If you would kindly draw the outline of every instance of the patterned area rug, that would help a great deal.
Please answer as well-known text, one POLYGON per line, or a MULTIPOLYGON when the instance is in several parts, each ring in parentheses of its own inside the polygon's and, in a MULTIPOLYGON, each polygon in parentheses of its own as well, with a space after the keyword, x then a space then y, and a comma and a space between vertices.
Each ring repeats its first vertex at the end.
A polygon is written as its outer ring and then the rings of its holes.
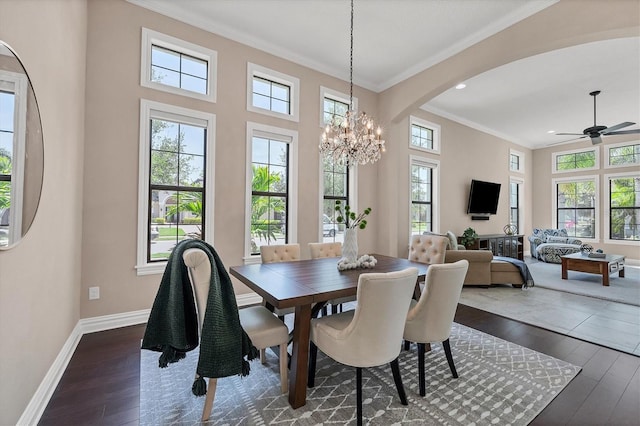
MULTIPOLYGON (((427 395, 423 399, 418 392, 417 352, 413 344, 410 351, 402 351, 399 362, 409 405, 400 405, 389 366, 363 370, 363 410, 366 424, 375 425, 415 424, 425 425, 448 424, 483 425, 497 424, 526 425, 537 416, 580 371, 579 367, 455 323, 450 341, 459 378, 453 380, 441 345, 435 344, 426 356, 427 395)), ((307 390, 307 405, 295 410, 289 406, 287 396, 280 394, 278 359, 268 350, 267 364, 252 362, 250 376, 243 378, 236 376, 219 379, 212 416, 206 424, 225 425, 308 425, 355 424, 355 369, 336 363, 319 352, 315 388, 307 390)), ((192 396, 191 390, 197 357, 197 351, 189 353, 185 359, 164 369, 158 368, 158 353, 141 350, 140 425, 199 425, 205 398, 192 396)))

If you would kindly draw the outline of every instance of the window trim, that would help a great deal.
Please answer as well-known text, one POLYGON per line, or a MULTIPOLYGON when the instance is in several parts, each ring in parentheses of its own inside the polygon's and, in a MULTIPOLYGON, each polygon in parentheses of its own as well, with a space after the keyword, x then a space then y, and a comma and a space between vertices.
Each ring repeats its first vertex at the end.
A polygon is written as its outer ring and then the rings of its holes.
POLYGON ((555 178, 552 179, 552 186, 551 193, 553 194, 552 201, 552 223, 557 226, 558 215, 557 214, 557 200, 558 196, 557 191, 557 184, 562 183, 584 181, 593 181, 595 190, 595 198, 594 217, 595 221, 594 230, 594 238, 574 237, 581 240, 583 243, 588 242, 596 243, 600 242, 600 214, 601 210, 600 191, 600 181, 598 175, 580 175, 571 177, 555 178))
POLYGON ((247 111, 284 119, 296 122, 299 122, 299 106, 300 80, 297 78, 247 61, 247 111), (255 107, 253 104, 253 80, 254 76, 267 79, 290 87, 290 113, 286 114, 262 108, 255 107))
POLYGON ((607 169, 617 168, 632 167, 637 167, 640 163, 640 156, 635 163, 615 165, 610 164, 610 158, 611 152, 610 152, 612 148, 618 148, 626 146, 631 146, 640 144, 640 140, 633 140, 635 141, 630 141, 619 143, 613 144, 609 144, 604 146, 605 154, 605 159, 604 168, 607 169))
MULTIPOLYGON (((510 184, 514 183, 518 185, 518 220, 519 224, 517 234, 523 234, 525 226, 525 209, 523 208, 524 204, 524 188, 525 182, 523 178, 515 176, 509 176, 509 182, 510 184)), ((509 219, 510 217, 510 213, 511 205, 510 200, 508 204, 509 212, 509 219)), ((511 194, 509 189, 509 199, 511 194)))
POLYGON ((411 208, 412 204, 411 183, 411 167, 415 164, 421 165, 432 169, 432 232, 436 233, 440 233, 440 213, 440 197, 440 161, 438 160, 416 155, 409 155, 409 162, 407 186, 408 190, 408 232, 409 236, 413 235, 411 223, 411 208))
POLYGON ((631 171, 626 173, 622 172, 620 173, 604 174, 604 185, 606 186, 605 193, 607 204, 602 208, 605 210, 604 217, 604 228, 605 236, 602 242, 606 244, 623 245, 633 245, 638 246, 638 240, 625 240, 611 239, 610 236, 610 186, 610 180, 617 178, 640 178, 640 172, 636 171, 632 172, 631 171))
POLYGON ((512 149, 510 149, 509 154, 508 164, 508 168, 510 172, 523 173, 525 173, 525 163, 524 165, 525 158, 525 154, 522 152, 512 149), (511 156, 513 155, 519 157, 518 165, 518 169, 511 169, 511 156))
POLYGON ((206 220, 208 224, 205 228, 204 240, 212 244, 214 240, 214 225, 215 199, 214 195, 215 181, 214 167, 215 163, 215 142, 216 116, 213 114, 149 100, 140 99, 140 129, 139 160, 138 194, 137 245, 137 260, 135 268, 138 276, 163 273, 167 262, 147 262, 146 255, 149 225, 148 221, 149 195, 149 180, 150 166, 149 155, 151 147, 150 140, 150 122, 152 118, 159 118, 175 120, 186 123, 205 127, 207 137, 205 143, 206 162, 205 167, 206 185, 204 189, 204 195, 207 207, 206 220))
POLYGON ((243 237, 244 241, 243 246, 243 260, 245 264, 260 263, 261 260, 260 255, 251 255, 250 238, 251 221, 252 171, 251 165, 253 160, 252 154, 253 136, 259 135, 289 143, 289 165, 288 198, 288 243, 297 243, 298 213, 298 131, 246 121, 246 157, 245 164, 246 172, 245 177, 246 181, 245 188, 245 219, 243 237))
POLYGON ((193 98, 215 103, 217 96, 217 51, 200 46, 144 27, 143 26, 142 31, 141 54, 141 70, 140 85, 149 88, 174 94, 193 98), (152 81, 150 77, 151 73, 151 54, 153 45, 168 49, 200 59, 207 62, 208 66, 207 75, 207 93, 203 94, 180 88, 152 81))
MULTIPOLYGON (((10 193, 11 205, 23 206, 24 192, 25 164, 27 107, 28 99, 28 78, 25 74, 2 70, 0 70, 0 82, 5 81, 11 91, 14 95, 14 123, 12 155, 11 189, 10 193)), ((7 243, 10 247, 21 238, 22 232, 22 208, 11 208, 9 214, 9 238, 7 243)))
MULTIPOLYGON (((349 95, 324 86, 320 86, 320 96, 319 119, 319 127, 324 128, 327 124, 324 120, 324 102, 325 98, 340 102, 349 105, 350 102, 349 95)), ((358 98, 354 96, 353 99, 353 110, 358 112, 358 98)))
POLYGON ((600 152, 599 147, 593 145, 592 147, 573 150, 553 152, 552 155, 551 167, 552 174, 575 173, 581 173, 600 169, 600 152), (587 168, 576 169, 566 170, 557 170, 557 157, 563 155, 576 154, 586 152, 591 152, 592 150, 595 154, 595 163, 593 167, 587 168))
POLYGON ((409 119, 409 127, 408 144, 410 149, 426 152, 439 155, 441 152, 441 126, 437 124, 412 115, 411 115, 409 119), (425 148, 413 145, 412 144, 412 129, 413 125, 419 126, 425 128, 432 130, 433 134, 433 149, 425 148))

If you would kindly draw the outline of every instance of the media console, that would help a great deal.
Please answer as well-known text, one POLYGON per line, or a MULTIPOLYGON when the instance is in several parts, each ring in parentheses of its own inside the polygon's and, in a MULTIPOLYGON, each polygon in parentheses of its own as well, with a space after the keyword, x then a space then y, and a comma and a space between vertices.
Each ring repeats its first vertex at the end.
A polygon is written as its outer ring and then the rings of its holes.
MULTIPOLYGON (((476 250, 490 250, 495 256, 510 257, 515 258, 520 260, 524 260, 524 235, 491 234, 486 235, 479 235, 474 244, 467 246, 467 249, 476 250)), ((458 241, 460 244, 460 236, 458 241)))

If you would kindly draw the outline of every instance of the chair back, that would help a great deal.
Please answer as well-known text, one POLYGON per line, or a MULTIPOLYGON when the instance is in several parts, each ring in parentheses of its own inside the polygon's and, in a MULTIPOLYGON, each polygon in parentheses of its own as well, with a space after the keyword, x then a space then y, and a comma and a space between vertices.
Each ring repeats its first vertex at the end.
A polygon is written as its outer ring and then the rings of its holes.
POLYGON ((445 256, 448 242, 448 237, 429 234, 427 235, 413 235, 411 239, 409 250, 408 259, 412 261, 429 264, 440 264, 444 263, 445 256))
POLYGON ((260 251, 262 263, 273 263, 300 260, 300 244, 283 244, 281 245, 264 245, 260 247, 260 251))
POLYGON ((426 277, 426 286, 419 300, 409 312, 407 319, 407 327, 411 327, 410 333, 406 329, 405 337, 412 341, 423 342, 442 342, 449 338, 452 325, 469 263, 467 260, 463 259, 456 262, 429 266, 426 277))
POLYGON ((308 243, 311 259, 323 258, 330 257, 342 257, 342 244, 339 242, 331 242, 327 243, 308 243))
POLYGON ((358 302, 351 322, 345 329, 340 332, 342 338, 349 340, 349 354, 343 355, 350 359, 348 365, 367 367, 381 365, 390 362, 397 358, 400 352, 405 321, 414 289, 418 274, 418 269, 413 267, 400 271, 385 273, 364 273, 359 276, 357 295, 358 302))
POLYGON ((198 248, 192 248, 184 251, 183 258, 186 266, 187 266, 196 304, 199 328, 202 329, 207 303, 211 276, 211 264, 208 255, 202 250, 198 248))

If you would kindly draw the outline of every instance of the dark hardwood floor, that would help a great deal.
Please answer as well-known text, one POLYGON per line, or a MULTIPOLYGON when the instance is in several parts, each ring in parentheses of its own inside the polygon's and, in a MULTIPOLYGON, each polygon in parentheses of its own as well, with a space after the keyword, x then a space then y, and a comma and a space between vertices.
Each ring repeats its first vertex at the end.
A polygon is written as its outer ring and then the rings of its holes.
MULTIPOLYGON (((528 325, 463 305, 459 305, 455 321, 504 339, 583 367, 579 374, 531 424, 536 425, 640 425, 640 357, 634 356, 528 325)), ((137 425, 139 418, 140 342, 144 332, 145 325, 137 325, 83 336, 59 384, 40 421, 39 425, 137 425)))

